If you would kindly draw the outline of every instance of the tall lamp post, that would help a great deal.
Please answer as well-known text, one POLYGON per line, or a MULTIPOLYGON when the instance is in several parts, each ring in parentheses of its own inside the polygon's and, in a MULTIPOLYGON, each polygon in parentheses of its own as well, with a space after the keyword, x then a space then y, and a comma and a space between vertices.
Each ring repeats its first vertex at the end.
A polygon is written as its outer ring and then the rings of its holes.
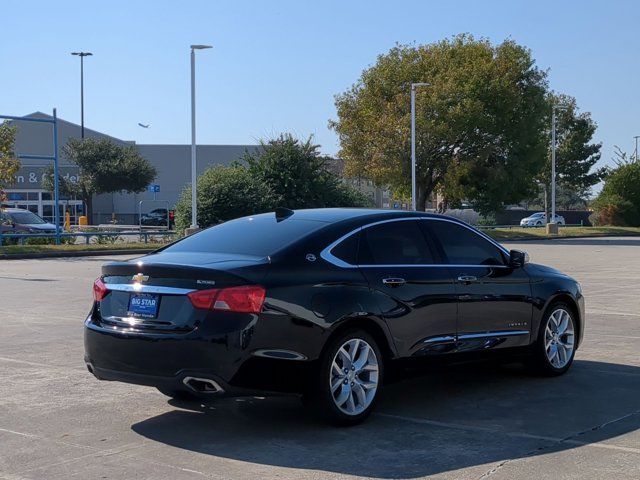
POLYGON ((192 233, 198 229, 197 218, 197 173, 196 150, 196 124, 195 101, 195 50, 199 50, 213 48, 209 45, 198 45, 190 45, 191 75, 191 173, 192 207, 192 216, 191 227, 192 233))
POLYGON ((556 224, 556 129, 557 121, 556 110, 566 110, 567 107, 563 106, 559 106, 554 104, 552 108, 552 122, 551 157, 552 168, 551 175, 551 220, 547 219, 547 223, 556 224))
POLYGON ((411 172, 412 186, 411 184, 412 192, 411 196, 412 206, 412 210, 416 211, 417 202, 416 195, 416 156, 415 133, 415 98, 416 88, 430 86, 430 83, 419 82, 411 84, 411 172))
POLYGON ((635 143, 635 161, 638 162, 638 140, 640 137, 640 136, 636 135, 635 137, 634 135, 635 143))
POLYGON ((90 56, 94 55, 90 52, 72 52, 71 54, 75 56, 80 56, 81 76, 81 133, 81 138, 84 139, 84 111, 83 78, 83 61, 85 56, 90 56))

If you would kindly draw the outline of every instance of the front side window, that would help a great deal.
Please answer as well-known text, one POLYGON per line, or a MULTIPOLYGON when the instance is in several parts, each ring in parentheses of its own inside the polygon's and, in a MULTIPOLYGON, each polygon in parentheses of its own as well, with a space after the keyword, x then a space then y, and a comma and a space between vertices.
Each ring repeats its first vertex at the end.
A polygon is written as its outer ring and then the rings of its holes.
POLYGON ((449 264, 464 265, 505 265, 505 259, 501 250, 495 245, 470 229, 453 222, 432 220, 428 222, 428 228, 441 245, 449 264))
POLYGON ((363 265, 410 265, 431 264, 435 263, 432 253, 416 220, 409 221, 396 221, 384 223, 363 229, 361 233, 361 239, 358 254, 358 264, 363 265))

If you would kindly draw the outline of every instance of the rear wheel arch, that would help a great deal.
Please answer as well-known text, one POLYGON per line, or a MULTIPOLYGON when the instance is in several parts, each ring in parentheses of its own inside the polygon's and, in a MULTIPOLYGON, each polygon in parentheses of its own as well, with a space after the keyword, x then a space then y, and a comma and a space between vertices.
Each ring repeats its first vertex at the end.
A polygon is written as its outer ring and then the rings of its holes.
POLYGON ((370 334, 375 340, 382 353, 383 361, 386 362, 396 357, 397 353, 395 346, 389 332, 374 319, 367 317, 351 317, 341 321, 334 327, 324 343, 322 350, 323 352, 332 339, 342 334, 346 331, 356 329, 360 329, 370 334))

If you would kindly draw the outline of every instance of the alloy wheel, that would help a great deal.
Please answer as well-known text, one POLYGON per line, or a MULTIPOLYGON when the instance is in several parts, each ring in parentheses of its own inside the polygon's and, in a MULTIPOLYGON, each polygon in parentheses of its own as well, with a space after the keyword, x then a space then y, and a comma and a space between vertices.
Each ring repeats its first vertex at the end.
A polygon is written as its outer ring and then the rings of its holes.
POLYGON ((334 357, 331 365, 329 383, 333 400, 338 409, 348 415, 355 416, 366 410, 371 404, 375 396, 379 381, 379 369, 377 356, 373 348, 364 340, 357 338, 353 338, 348 340, 339 348, 334 357))
POLYGON ((562 308, 558 308, 552 312, 547 321, 544 338, 546 355, 549 362, 554 368, 560 369, 565 367, 571 359, 574 349, 574 341, 575 339, 573 319, 568 311, 562 308))

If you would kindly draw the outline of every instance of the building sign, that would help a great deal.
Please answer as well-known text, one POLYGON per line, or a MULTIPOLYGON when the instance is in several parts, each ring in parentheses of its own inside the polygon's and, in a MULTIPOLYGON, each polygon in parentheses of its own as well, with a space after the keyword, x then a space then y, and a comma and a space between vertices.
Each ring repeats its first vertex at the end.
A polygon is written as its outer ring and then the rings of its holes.
MULTIPOLYGON (((14 183, 7 186, 7 189, 42 189, 43 178, 44 178, 49 167, 45 166, 25 166, 23 165, 15 176, 14 183)), ((60 176, 70 182, 75 183, 79 180, 79 168, 76 166, 64 166, 59 168, 60 176)))

